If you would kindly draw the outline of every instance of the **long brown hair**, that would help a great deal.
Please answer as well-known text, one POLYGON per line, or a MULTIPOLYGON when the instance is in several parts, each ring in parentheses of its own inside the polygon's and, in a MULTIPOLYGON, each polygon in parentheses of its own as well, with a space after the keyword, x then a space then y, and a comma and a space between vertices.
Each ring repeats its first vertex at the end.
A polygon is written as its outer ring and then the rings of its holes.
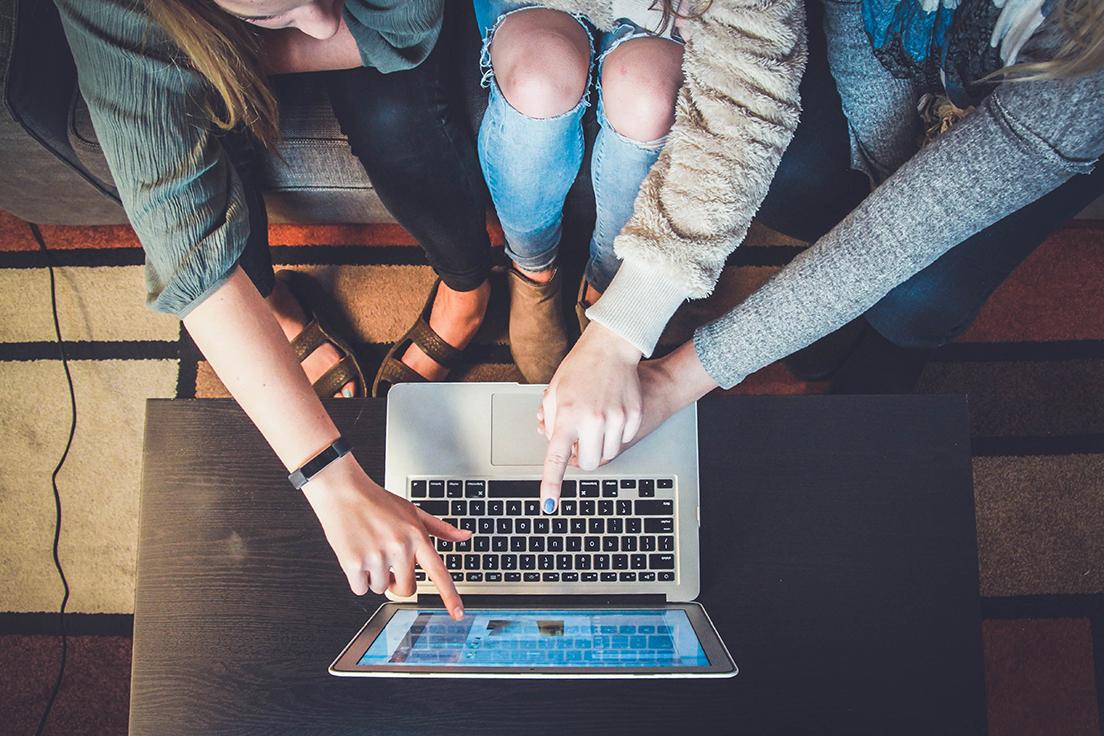
POLYGON ((258 57, 258 38, 255 30, 226 12, 209 0, 143 0, 152 19, 187 58, 188 63, 208 81, 214 94, 207 106, 212 122, 224 131, 244 125, 266 148, 279 138, 278 104, 269 87, 258 57))
POLYGON ((1041 62, 1017 64, 1004 71, 1000 76, 1012 80, 1035 80, 1052 79, 1076 76, 1104 68, 1104 3, 1099 0, 1060 0, 1054 11, 1054 18, 1058 23, 1064 38, 1062 45, 1053 59, 1041 62))
MULTIPOLYGON (((662 14, 659 29, 662 31, 668 30, 669 25, 678 20, 698 19, 707 11, 713 0, 707 0, 697 3, 698 7, 689 11, 689 12, 683 15, 680 9, 684 3, 680 0, 661 0, 662 10, 662 14)), ((694 4, 692 0, 686 0, 686 4, 694 4)), ((652 6, 654 9, 654 1, 652 6)))

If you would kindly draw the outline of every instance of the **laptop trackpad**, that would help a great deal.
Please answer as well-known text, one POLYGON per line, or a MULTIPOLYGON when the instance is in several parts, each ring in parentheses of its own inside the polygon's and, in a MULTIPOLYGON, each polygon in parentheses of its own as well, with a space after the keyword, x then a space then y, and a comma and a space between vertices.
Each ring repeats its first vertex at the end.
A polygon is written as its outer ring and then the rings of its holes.
POLYGON ((539 392, 519 393, 492 393, 492 436, 491 465, 534 466, 543 464, 548 441, 537 430, 536 414, 543 394, 539 392))

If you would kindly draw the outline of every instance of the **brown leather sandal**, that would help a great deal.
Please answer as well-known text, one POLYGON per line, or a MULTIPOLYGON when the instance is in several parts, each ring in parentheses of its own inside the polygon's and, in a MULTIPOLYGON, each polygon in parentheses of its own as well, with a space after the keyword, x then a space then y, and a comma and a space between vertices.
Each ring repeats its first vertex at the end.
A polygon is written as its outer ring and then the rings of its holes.
POLYGON ((287 269, 276 272, 276 278, 283 282, 298 302, 308 321, 306 327, 289 342, 297 358, 301 362, 319 347, 328 342, 335 346, 342 357, 313 383, 312 387, 318 396, 325 398, 333 397, 349 382, 355 382, 354 396, 366 397, 367 385, 364 375, 350 343, 338 335, 331 325, 331 320, 320 316, 322 300, 320 296, 321 289, 308 274, 287 269))
POLYGON ((427 382, 425 378, 401 361, 401 357, 412 344, 418 346, 427 356, 450 372, 460 364, 464 351, 449 344, 428 325, 435 298, 442 280, 438 279, 431 289, 422 311, 417 320, 411 327, 393 346, 384 358, 374 380, 371 395, 375 398, 385 396, 390 387, 398 383, 408 383, 427 382))

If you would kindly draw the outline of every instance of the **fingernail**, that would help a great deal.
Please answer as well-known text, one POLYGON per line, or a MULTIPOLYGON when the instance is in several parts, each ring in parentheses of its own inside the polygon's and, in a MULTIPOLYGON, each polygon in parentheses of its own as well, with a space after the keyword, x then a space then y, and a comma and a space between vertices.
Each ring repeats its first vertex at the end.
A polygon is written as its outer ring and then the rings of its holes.
POLYGON ((544 512, 550 514, 554 512, 556 507, 555 500, 550 497, 545 499, 544 504, 544 512))
POLYGON ((464 614, 464 610, 463 607, 456 607, 453 612, 455 617, 459 618, 463 618, 464 614))
POLYGON ((353 392, 351 388, 345 387, 342 391, 342 395, 346 398, 352 398, 353 392))

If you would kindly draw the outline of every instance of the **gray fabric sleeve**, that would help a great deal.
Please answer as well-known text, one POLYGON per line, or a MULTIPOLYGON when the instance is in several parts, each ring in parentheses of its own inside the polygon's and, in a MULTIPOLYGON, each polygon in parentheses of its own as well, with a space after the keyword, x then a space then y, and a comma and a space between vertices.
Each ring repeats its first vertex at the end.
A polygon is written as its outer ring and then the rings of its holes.
POLYGON ((427 58, 436 44, 443 22, 444 0, 346 0, 343 9, 344 20, 357 43, 363 64, 386 73, 414 68, 427 58))
POLYGON ((1006 82, 1000 85, 975 113, 903 165, 842 222, 736 308, 696 331, 693 342, 702 364, 721 387, 731 387, 756 370, 797 351, 863 313, 894 288, 965 239, 1058 187, 1074 175, 1089 172, 1104 150, 1104 74, 1103 70, 1078 78, 1053 81, 1006 82))
POLYGON ((146 253, 147 304, 153 309, 184 316, 231 274, 248 238, 248 214, 240 180, 217 138, 211 134, 206 105, 208 90, 202 77, 185 65, 136 3, 129 0, 55 0, 77 67, 79 84, 125 209, 146 253))

